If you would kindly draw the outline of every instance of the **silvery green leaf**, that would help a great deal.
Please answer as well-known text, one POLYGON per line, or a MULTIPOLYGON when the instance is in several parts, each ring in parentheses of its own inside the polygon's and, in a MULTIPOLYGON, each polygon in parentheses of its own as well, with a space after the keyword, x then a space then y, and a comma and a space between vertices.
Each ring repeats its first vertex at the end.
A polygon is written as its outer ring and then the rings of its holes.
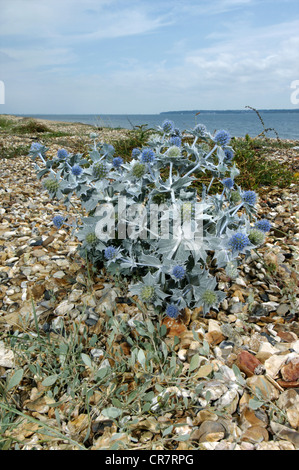
POLYGON ((235 179, 240 173, 239 169, 236 167, 235 162, 234 164, 230 171, 230 177, 233 179, 235 179))
POLYGON ((61 189, 61 192, 64 194, 69 194, 74 191, 74 188, 72 187, 67 186, 67 187, 61 189))
POLYGON ((141 256, 139 261, 142 263, 145 263, 145 265, 157 267, 157 268, 161 266, 161 262, 160 259, 154 256, 150 255, 145 255, 145 254, 141 256))
POLYGON ((138 362, 142 365, 143 368, 145 368, 145 366, 146 358, 143 350, 141 348, 138 352, 137 357, 138 362))
POLYGON ((104 408, 101 412, 102 415, 106 417, 111 419, 115 419, 122 415, 123 411, 119 408, 113 407, 107 407, 109 408, 104 408))
POLYGON ((226 266, 228 261, 228 257, 227 250, 216 250, 213 259, 216 259, 218 268, 224 267, 226 266))
POLYGON ((90 198, 83 202, 82 201, 82 205, 87 212, 90 212, 96 208, 98 204, 98 200, 95 198, 90 198))
POLYGON ((251 398, 248 403, 248 405, 252 410, 256 410, 263 406, 264 405, 264 401, 262 401, 256 398, 251 398))
POLYGON ((79 184, 76 189, 77 196, 80 197, 83 195, 87 195, 87 192, 90 191, 90 187, 88 185, 84 184, 79 184))
POLYGON ((48 170, 50 169, 46 168, 42 170, 37 173, 37 178, 40 179, 46 174, 50 171, 48 170))
POLYGON ((86 365, 91 368, 92 366, 92 362, 90 358, 87 354, 83 353, 81 353, 81 357, 85 365, 86 365))
POLYGON ((192 372, 199 367, 200 361, 200 359, 199 354, 196 354, 192 356, 192 358, 190 362, 189 368, 189 372, 192 372))
POLYGON ((9 391, 20 383, 23 377, 24 370, 23 369, 19 369, 15 371, 9 379, 7 385, 6 390, 9 391))
POLYGON ((101 158, 100 153, 96 150, 92 150, 89 155, 91 159, 93 162, 97 162, 101 158))
POLYGON ((57 380, 58 376, 58 374, 54 374, 52 375, 51 375, 45 378, 41 383, 41 385, 42 385, 46 387, 53 385, 57 380))

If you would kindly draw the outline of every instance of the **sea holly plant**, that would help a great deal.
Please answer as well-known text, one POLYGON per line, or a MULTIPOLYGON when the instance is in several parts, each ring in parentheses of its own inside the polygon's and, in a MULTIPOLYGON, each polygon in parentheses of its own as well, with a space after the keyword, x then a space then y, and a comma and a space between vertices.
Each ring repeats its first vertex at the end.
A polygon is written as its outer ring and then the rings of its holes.
MULTIPOLYGON (((171 121, 165 120, 150 137, 144 148, 133 148, 130 162, 116 154, 113 146, 99 141, 97 134, 91 134, 90 154, 85 158, 80 154, 71 154, 61 148, 53 159, 47 157, 48 148, 38 143, 32 144, 30 153, 36 165, 37 177, 41 179, 44 187, 52 197, 63 201, 67 209, 72 202, 72 196, 78 197, 87 216, 72 225, 78 239, 78 249, 81 256, 93 263, 95 269, 104 267, 110 274, 132 279, 129 288, 131 295, 136 295, 143 303, 172 318, 177 318, 184 308, 202 307, 204 316, 212 309, 217 310, 225 294, 217 289, 217 283, 211 267, 222 268, 230 278, 238 277, 238 265, 244 255, 263 243, 267 232, 272 228, 267 219, 257 220, 256 204, 259 196, 252 190, 245 191, 234 182, 239 173, 234 161, 234 152, 230 144, 231 137, 227 131, 219 130, 213 135, 201 124, 182 133, 171 121), (203 185, 201 195, 193 184, 200 176, 209 174, 211 178, 208 186, 203 185), (222 184, 221 194, 209 194, 214 180, 222 184)), ((57 214, 52 221, 57 230, 68 224, 67 214, 57 214)))

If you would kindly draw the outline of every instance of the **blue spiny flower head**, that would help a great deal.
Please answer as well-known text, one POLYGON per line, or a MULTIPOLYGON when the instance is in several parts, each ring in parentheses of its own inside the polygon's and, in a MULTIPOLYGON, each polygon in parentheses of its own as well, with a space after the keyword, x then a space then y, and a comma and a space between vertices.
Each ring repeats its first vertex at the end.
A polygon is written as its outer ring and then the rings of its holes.
POLYGON ((57 152, 57 156, 59 159, 63 159, 67 158, 68 154, 67 150, 63 148, 61 150, 60 148, 57 152))
POLYGON ((111 260, 115 257, 117 253, 117 249, 115 247, 111 246, 110 246, 106 248, 104 252, 104 255, 107 260, 111 260))
POLYGON ((271 223, 266 219, 262 219, 258 221, 257 221, 254 227, 263 232, 269 232, 271 228, 271 223))
POLYGON ((166 314, 168 317, 176 319, 179 315, 179 310, 178 306, 177 306, 173 304, 169 304, 166 309, 166 314))
POLYGON ((234 157, 234 152, 230 148, 226 148, 225 150, 224 148, 225 157, 224 162, 226 163, 231 162, 234 157))
POLYGON ((115 157, 112 162, 113 166, 117 169, 119 169, 123 163, 123 161, 122 157, 118 156, 119 157, 115 157))
POLYGON ((150 148, 145 148, 142 150, 141 157, 141 161, 144 163, 152 163, 155 159, 155 155, 154 151, 150 148))
POLYGON ((244 202, 251 205, 255 205, 257 197, 256 193, 254 191, 248 190, 249 191, 245 191, 242 195, 242 198, 244 202))
POLYGON ((233 179, 228 177, 229 178, 227 178, 223 180, 222 181, 223 185, 227 188, 230 189, 234 186, 234 182, 233 179))
POLYGON ((138 148, 134 148, 131 153, 132 157, 133 158, 137 158, 141 153, 141 152, 138 148))
POLYGON ((228 243, 228 244, 234 252, 235 251, 241 251, 245 248, 250 244, 249 238, 245 234, 241 233, 235 233, 230 239, 228 243))
POLYGON ((185 277, 185 271, 184 267, 178 265, 174 267, 172 271, 172 274, 176 279, 181 280, 185 277))
POLYGON ((59 215, 56 215, 53 219, 53 223, 56 228, 60 229, 63 224, 65 219, 63 219, 65 218, 59 215))
POLYGON ((206 126, 203 124, 197 124, 194 129, 195 132, 201 136, 203 136, 208 133, 206 126))
POLYGON ((172 136, 170 139, 170 144, 175 146, 180 147, 182 143, 182 141, 180 137, 178 136, 172 136))
POLYGON ((165 133, 170 133, 174 131, 174 123, 170 120, 165 120, 162 124, 162 128, 165 133))
POLYGON ((223 130, 218 130, 220 131, 217 131, 213 138, 214 142, 218 144, 219 146, 224 147, 228 145, 230 141, 231 137, 229 133, 227 131, 223 130))
POLYGON ((31 144, 30 152, 31 151, 32 152, 38 152, 42 149, 43 145, 39 143, 35 142, 31 144))
POLYGON ((76 164, 72 167, 71 171, 74 176, 80 176, 82 174, 83 170, 78 164, 76 164))

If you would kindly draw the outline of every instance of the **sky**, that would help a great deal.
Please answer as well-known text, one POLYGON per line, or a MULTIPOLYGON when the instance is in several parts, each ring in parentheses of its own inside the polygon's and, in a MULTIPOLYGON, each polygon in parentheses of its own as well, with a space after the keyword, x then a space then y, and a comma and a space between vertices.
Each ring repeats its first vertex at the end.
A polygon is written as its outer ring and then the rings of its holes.
POLYGON ((154 114, 172 110, 243 109, 248 105, 258 109, 291 109, 299 106, 291 103, 292 82, 299 80, 299 0, 58 0, 0 0, 0 84, 5 92, 5 103, 0 101, 0 113, 13 114, 154 114))

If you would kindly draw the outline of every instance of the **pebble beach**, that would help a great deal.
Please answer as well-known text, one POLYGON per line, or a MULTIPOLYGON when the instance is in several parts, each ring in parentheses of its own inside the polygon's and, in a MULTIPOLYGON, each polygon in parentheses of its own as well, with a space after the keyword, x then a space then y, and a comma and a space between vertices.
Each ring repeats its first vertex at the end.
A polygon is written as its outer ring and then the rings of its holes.
MULTIPOLYGON (((102 413, 103 407, 117 407, 106 398, 112 393, 107 383, 98 389, 94 384, 94 371, 102 368, 104 361, 113 369, 124 356, 129 361, 132 343, 120 333, 116 335, 113 351, 109 342, 108 310, 121 322, 130 322, 132 339, 138 334, 131 320, 141 318, 138 306, 128 301, 125 285, 116 284, 101 271, 89 277, 87 264, 77 253, 78 241, 68 228, 56 229, 52 223, 53 216, 66 211, 62 203, 51 199, 36 176, 34 165, 29 155, 19 155, 15 158, 2 158, 1 153, 18 146, 29 146, 41 138, 38 134, 15 135, 0 133, 0 165, 1 171, 0 202, 0 379, 4 384, 15 370, 24 369, 23 378, 13 392, 13 405, 20 414, 15 416, 14 425, 5 430, 2 439, 18 444, 21 449, 59 450, 86 447, 92 450, 109 449, 118 442, 119 449, 180 450, 299 450, 299 290, 298 260, 299 229, 298 185, 293 184, 288 188, 261 188, 257 209, 259 218, 268 218, 273 225, 264 244, 241 261, 239 277, 232 281, 220 268, 216 274, 219 288, 227 294, 218 312, 212 311, 204 318, 199 309, 187 309, 179 319, 163 319, 167 329, 165 344, 174 350, 177 362, 183 367, 179 385, 159 383, 154 374, 146 379, 150 382, 145 393, 153 392, 148 413, 127 414, 125 426, 121 420, 113 419, 102 413), (68 396, 66 387, 55 394, 36 369, 28 368, 24 356, 13 347, 9 339, 15 334, 24 335, 36 330, 38 324, 39 335, 48 334, 56 340, 62 330, 73 331, 75 325, 84 347, 83 351, 90 359, 79 377, 90 389, 88 410, 81 395, 68 396), (180 404, 176 408, 159 411, 157 396, 166 393, 180 404), (45 425, 60 432, 45 437, 43 433, 45 425), (192 387, 187 386, 186 376, 190 377, 190 364, 192 371, 192 387), (98 343, 87 343, 97 335, 98 343), (203 345, 208 345, 209 353, 203 353, 203 345), (196 365, 192 359, 196 355, 200 359, 196 365)), ((53 137, 48 144, 50 156, 54 156, 59 148, 64 147, 70 152, 86 148, 94 128, 88 125, 39 120, 54 131, 69 134, 53 137)), ((283 163, 287 161, 294 172, 298 172, 299 149, 295 143, 288 151, 275 148, 269 157, 283 163)), ((131 132, 125 129, 97 128, 98 137, 104 142, 127 138, 131 132)), ((137 386, 133 376, 142 377, 142 368, 136 364, 123 373, 122 380, 132 392, 137 386)), ((82 214, 79 201, 74 200, 67 216, 71 218, 82 214)), ((17 123, 26 123, 26 117, 4 116, 17 123)), ((46 359, 32 355, 31 365, 38 361, 41 368, 46 359)))

